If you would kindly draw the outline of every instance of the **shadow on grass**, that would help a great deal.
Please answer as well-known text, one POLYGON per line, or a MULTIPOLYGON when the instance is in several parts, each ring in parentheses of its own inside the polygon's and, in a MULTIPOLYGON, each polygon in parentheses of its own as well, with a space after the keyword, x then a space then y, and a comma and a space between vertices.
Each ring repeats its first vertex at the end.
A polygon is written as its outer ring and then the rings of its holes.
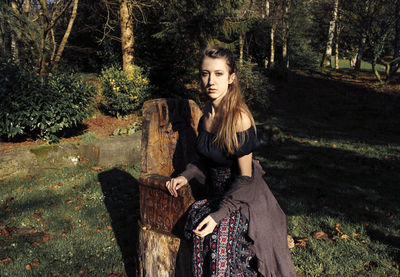
MULTIPOLYGON (((400 120, 400 92, 383 90, 379 92, 368 88, 331 78, 323 72, 306 72, 290 72, 286 82, 276 82, 276 92, 270 94, 271 112, 260 119, 278 126, 286 135, 287 139, 284 143, 271 145, 258 149, 257 154, 262 157, 267 181, 288 216, 305 216, 310 218, 317 217, 321 218, 318 224, 325 224, 323 218, 334 218, 346 220, 364 229, 371 239, 389 246, 394 251, 391 256, 400 263, 400 224, 399 220, 400 208, 400 153, 398 149, 400 138, 400 130, 397 125, 400 120)), ((324 230, 334 230, 334 226, 316 226, 324 230)))
POLYGON ((388 92, 380 92, 337 80, 326 79, 324 74, 320 73, 325 78, 315 77, 307 72, 303 75, 295 72, 290 72, 289 81, 284 83, 282 82, 276 85, 276 92, 271 94, 272 112, 263 119, 267 120, 271 114, 279 118, 278 124, 284 131, 289 130, 294 135, 304 137, 318 137, 332 139, 344 139, 352 141, 357 141, 361 140, 373 144, 399 143, 400 139, 400 129, 396 127, 400 119, 400 93, 388 92))
POLYGON ((104 202, 111 218, 112 226, 117 242, 121 251, 127 276, 137 276, 138 264, 138 259, 137 247, 139 232, 138 220, 139 218, 139 202, 138 198, 139 192, 139 183, 131 174, 116 168, 114 168, 103 172, 98 175, 98 176, 104 196, 104 202), (133 195, 136 199, 131 199, 133 195))
MULTIPOLYGON (((263 147, 256 152, 257 156, 265 157, 263 164, 266 174, 267 181, 285 212, 288 216, 329 217, 356 223, 356 225, 363 226, 371 238, 396 249, 395 252, 400 253, 400 237, 396 234, 400 227, 398 216, 400 212, 400 189, 399 185, 400 179, 400 163, 399 158, 391 159, 382 159, 366 157, 359 153, 352 151, 321 146, 312 146, 307 143, 301 143, 289 140, 283 144, 263 147)), ((335 226, 318 226, 323 230, 332 230, 335 226)), ((399 256, 394 254, 395 259, 400 262, 399 256)))

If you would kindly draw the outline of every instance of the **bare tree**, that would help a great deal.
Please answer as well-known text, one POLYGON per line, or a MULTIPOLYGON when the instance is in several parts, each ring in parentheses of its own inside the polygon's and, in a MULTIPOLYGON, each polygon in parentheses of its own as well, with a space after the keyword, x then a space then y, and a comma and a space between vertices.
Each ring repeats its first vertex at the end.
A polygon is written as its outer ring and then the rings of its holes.
POLYGON ((123 70, 129 72, 133 71, 134 53, 134 36, 133 27, 132 10, 131 3, 127 0, 122 0, 120 4, 120 17, 121 39, 122 58, 123 70))
POLYGON ((289 21, 290 3, 291 5, 290 0, 285 0, 283 11, 282 22, 283 29, 282 36, 282 67, 284 68, 288 68, 289 66, 288 42, 289 38, 289 21))
POLYGON ((134 51, 135 36, 134 35, 134 22, 146 22, 146 17, 144 9, 151 7, 151 0, 101 0, 106 5, 108 14, 103 33, 104 37, 109 36, 110 38, 109 31, 115 29, 110 19, 110 15, 113 15, 118 18, 121 33, 119 38, 111 36, 111 38, 121 42, 122 60, 122 67, 124 71, 128 72, 132 70, 135 56, 134 51), (118 14, 114 12, 118 10, 118 14))
MULTIPOLYGON (((78 4, 79 0, 74 0, 73 5, 72 11, 67 28, 62 39, 57 51, 53 64, 53 68, 56 70, 62 54, 64 50, 66 44, 71 32, 77 13, 78 4)), ((52 35, 54 45, 55 45, 54 32, 52 35)), ((51 61, 53 61, 53 57, 52 55, 51 61)))
POLYGON ((332 18, 329 25, 328 36, 327 43, 325 49, 325 50, 321 63, 320 67, 330 67, 331 65, 332 49, 333 41, 335 34, 336 27, 337 21, 338 12, 339 0, 334 0, 334 4, 332 14, 332 18))
POLYGON ((395 35, 394 48, 394 52, 393 59, 395 60, 392 65, 392 68, 390 73, 392 74, 397 71, 400 67, 400 20, 400 0, 397 0, 396 3, 396 18, 395 35))

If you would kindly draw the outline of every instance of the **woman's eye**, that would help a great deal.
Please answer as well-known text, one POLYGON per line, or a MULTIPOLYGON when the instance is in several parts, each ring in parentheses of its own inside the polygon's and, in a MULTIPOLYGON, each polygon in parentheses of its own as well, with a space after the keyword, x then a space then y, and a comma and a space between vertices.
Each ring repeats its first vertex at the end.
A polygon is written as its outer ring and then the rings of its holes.
POLYGON ((204 77, 208 76, 208 73, 207 72, 203 72, 201 75, 204 77))
POLYGON ((218 72, 217 71, 216 76, 222 76, 224 74, 222 72, 218 72))

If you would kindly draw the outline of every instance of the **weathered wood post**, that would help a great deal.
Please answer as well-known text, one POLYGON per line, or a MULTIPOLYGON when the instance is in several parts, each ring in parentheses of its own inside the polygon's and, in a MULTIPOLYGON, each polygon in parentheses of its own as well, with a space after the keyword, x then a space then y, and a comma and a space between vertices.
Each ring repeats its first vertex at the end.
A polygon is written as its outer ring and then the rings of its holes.
POLYGON ((191 276, 191 253, 184 254, 184 249, 190 249, 178 235, 180 227, 179 220, 194 200, 190 186, 185 186, 179 192, 179 197, 175 198, 171 196, 165 186, 165 182, 172 176, 176 175, 183 171, 187 163, 192 159, 195 152, 195 141, 197 134, 197 126, 201 113, 196 103, 190 100, 170 99, 156 99, 145 102, 143 106, 143 116, 141 156, 140 195, 140 218, 139 249, 140 277, 187 276, 191 276))

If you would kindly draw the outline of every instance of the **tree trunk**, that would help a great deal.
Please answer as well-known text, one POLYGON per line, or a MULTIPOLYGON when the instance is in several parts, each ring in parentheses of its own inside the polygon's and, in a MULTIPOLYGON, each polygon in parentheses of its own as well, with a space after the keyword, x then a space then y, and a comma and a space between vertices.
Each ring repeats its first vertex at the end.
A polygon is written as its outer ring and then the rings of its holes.
POLYGON ((55 38, 54 29, 51 29, 50 34, 51 32, 51 39, 53 44, 53 48, 50 60, 50 62, 53 62, 54 60, 55 54, 56 56, 57 44, 55 38))
POLYGON ((289 16, 290 4, 290 0, 286 0, 285 3, 283 18, 283 37, 282 56, 282 67, 287 69, 289 66, 288 46, 289 28, 289 16))
POLYGON ((375 56, 372 62, 372 69, 375 75, 381 84, 382 83, 383 83, 382 79, 376 67, 376 63, 377 59, 375 56))
POLYGON ((269 68, 273 68, 275 64, 275 30, 276 27, 275 24, 272 24, 270 32, 270 55, 269 64, 269 68))
POLYGON ((339 41, 340 29, 337 23, 336 26, 336 31, 335 48, 335 70, 339 70, 339 41))
POLYGON ((361 39, 357 54, 354 70, 357 71, 359 71, 361 67, 362 58, 366 47, 366 37, 363 33, 363 35, 361 39))
POLYGON ((122 54, 123 70, 129 72, 133 71, 134 51, 134 42, 133 23, 131 15, 131 8, 128 0, 122 0, 120 6, 120 15, 121 37, 122 54))
MULTIPOLYGON (((396 7, 396 27, 394 47, 394 54, 393 59, 400 57, 400 0, 397 0, 396 7)), ((400 63, 399 61, 392 64, 391 74, 397 72, 400 67, 400 63)))
MULTIPOLYGON (((13 33, 11 33, 11 46, 12 60, 17 64, 19 64, 19 57, 17 41, 18 41, 18 35, 16 35, 13 33)), ((11 2, 11 6, 13 10, 16 14, 19 14, 18 8, 16 3, 17 2, 13 1, 11 2)))
POLYGON ((30 0, 25 0, 25 4, 24 11, 25 15, 28 15, 30 13, 30 9, 31 5, 30 4, 30 0))
POLYGON ((239 37, 239 65, 242 66, 243 64, 243 53, 244 43, 243 34, 240 34, 239 37))
POLYGON ((329 67, 331 66, 332 48, 335 30, 336 29, 335 27, 337 20, 338 8, 339 0, 334 0, 334 6, 332 16, 332 20, 330 21, 328 33, 328 38, 325 50, 321 63, 320 67, 329 67))
POLYGON ((79 0, 74 0, 73 8, 72 12, 67 28, 65 32, 62 40, 58 48, 54 61, 54 69, 57 70, 57 67, 60 60, 66 44, 67 42, 73 26, 77 13, 78 4, 79 0))
POLYGON ((268 19, 269 18, 270 8, 270 2, 269 0, 265 0, 265 10, 264 10, 265 12, 262 17, 263 19, 264 17, 268 19))
MULTIPOLYGON (((264 12, 262 18, 268 20, 269 20, 270 8, 270 2, 269 0, 265 0, 265 7, 264 12)), ((268 58, 268 50, 266 50, 266 54, 267 52, 264 63, 264 67, 267 68, 268 66, 269 61, 268 58)), ((267 40, 268 42, 268 39, 267 40)))

